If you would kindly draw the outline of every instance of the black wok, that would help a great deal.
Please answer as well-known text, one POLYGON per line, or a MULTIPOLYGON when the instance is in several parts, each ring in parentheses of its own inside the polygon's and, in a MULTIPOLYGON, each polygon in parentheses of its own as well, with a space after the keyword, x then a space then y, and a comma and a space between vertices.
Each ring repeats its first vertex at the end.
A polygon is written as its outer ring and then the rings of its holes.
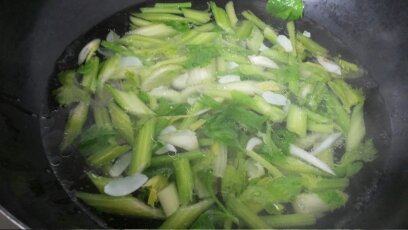
MULTIPOLYGON (((61 154, 57 147, 61 139, 67 111, 58 109, 49 92, 56 86, 55 73, 60 70, 74 67, 79 49, 93 37, 104 37, 111 28, 122 34, 126 29, 128 13, 136 9, 138 4, 149 4, 153 1, 131 0, 96 0, 22 1, 2 0, 0 5, 0 120, 0 209, 23 226, 35 228, 92 228, 103 227, 140 228, 155 227, 149 221, 93 214, 73 197, 72 190, 82 188, 83 166, 75 153, 61 154)), ((363 88, 367 96, 365 108, 366 126, 380 153, 380 157, 365 167, 352 181, 349 189, 350 199, 345 207, 320 219, 314 228, 408 228, 408 32, 408 0, 306 0, 305 18, 297 23, 297 28, 310 30, 315 39, 333 51, 362 65, 367 71, 366 77, 353 81, 356 86, 363 88)), ((250 9, 269 22, 275 22, 264 12, 265 0, 236 0, 237 10, 250 9)), ((203 1, 195 0, 193 4, 204 8, 203 1)), ((225 0, 216 2, 224 5, 225 0)))

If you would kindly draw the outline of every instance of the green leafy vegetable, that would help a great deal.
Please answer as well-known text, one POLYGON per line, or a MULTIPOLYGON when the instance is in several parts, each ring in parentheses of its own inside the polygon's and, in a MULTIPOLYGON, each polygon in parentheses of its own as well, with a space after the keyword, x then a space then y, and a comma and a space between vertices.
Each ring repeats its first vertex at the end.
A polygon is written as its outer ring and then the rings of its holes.
POLYGON ((266 10, 270 13, 276 17, 281 19, 283 20, 292 21, 300 19, 303 15, 303 11, 304 5, 302 1, 303 0, 268 0, 266 10))

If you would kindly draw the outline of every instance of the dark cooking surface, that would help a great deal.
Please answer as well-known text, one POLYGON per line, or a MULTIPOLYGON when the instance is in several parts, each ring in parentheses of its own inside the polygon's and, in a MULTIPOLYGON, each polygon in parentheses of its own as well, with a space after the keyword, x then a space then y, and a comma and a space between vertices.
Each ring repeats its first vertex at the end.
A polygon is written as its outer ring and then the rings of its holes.
MULTIPOLYGON (((89 36, 104 36, 110 27, 123 32, 117 25, 122 24, 127 17, 125 13, 116 14, 112 19, 86 33, 98 23, 121 10, 142 1, 119 0, 55 1, 0 1, 0 23, 2 30, 0 41, 0 151, 0 203, 24 223, 32 227, 73 227, 80 228, 98 226, 70 200, 55 177, 44 154, 45 150, 63 185, 69 189, 78 185, 72 183, 81 173, 81 164, 71 164, 78 161, 75 156, 68 155, 62 156, 55 150, 56 138, 61 135, 62 119, 49 111, 55 106, 49 98, 49 82, 52 86, 56 81, 49 80, 54 70, 55 61, 61 56, 68 45, 74 49, 69 49, 58 63, 58 68, 66 68, 71 66, 79 50, 89 36)), ((373 79, 365 78, 354 82, 367 92, 366 115, 368 133, 373 136, 381 155, 380 159, 369 165, 351 182, 351 199, 345 208, 322 219, 317 226, 322 228, 345 227, 408 227, 408 221, 403 219, 408 215, 408 173, 407 169, 408 131, 408 66, 408 1, 402 0, 334 0, 328 1, 306 0, 305 20, 298 23, 299 27, 307 29, 325 45, 331 44, 334 35, 336 47, 330 46, 332 52, 339 52, 346 57, 355 59, 366 68, 373 79), (328 36, 325 31, 329 31, 333 36, 328 36)), ((250 8, 263 17, 264 1, 239 0, 237 4, 241 8, 250 8)), ((146 227, 146 221, 125 221, 107 218, 112 227, 146 227)))

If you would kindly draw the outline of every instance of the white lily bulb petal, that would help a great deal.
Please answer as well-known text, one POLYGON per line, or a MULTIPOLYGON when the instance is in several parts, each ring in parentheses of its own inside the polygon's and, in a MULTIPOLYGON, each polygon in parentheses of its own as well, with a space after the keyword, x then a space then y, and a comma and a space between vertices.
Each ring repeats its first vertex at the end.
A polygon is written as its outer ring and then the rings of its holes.
POLYGON ((85 45, 80 52, 78 56, 78 64, 80 65, 84 63, 88 58, 91 55, 99 48, 101 40, 99 39, 94 39, 85 45))
POLYGON ((160 155, 170 152, 177 153, 177 149, 175 148, 176 147, 170 144, 165 144, 164 146, 156 151, 155 154, 160 155))
POLYGON ((263 143, 261 139, 257 137, 253 137, 247 142, 246 149, 247 151, 251 151, 257 146, 263 143))
POLYGON ((237 62, 230 61, 227 63, 227 67, 229 70, 239 67, 239 64, 235 63, 237 62))
POLYGON ((274 105, 284 106, 288 104, 289 102, 288 98, 287 98, 283 95, 271 92, 272 91, 265 91, 267 92, 263 92, 262 95, 263 99, 268 103, 274 105))
POLYGON ((338 75, 341 75, 341 67, 335 63, 323 57, 317 57, 317 60, 321 66, 322 65, 328 72, 334 73, 338 75))
POLYGON ((326 139, 319 144, 319 145, 312 149, 310 153, 313 155, 315 155, 330 148, 335 142, 337 139, 341 137, 341 133, 336 133, 329 135, 326 139))
POLYGON ((147 182, 148 178, 147 176, 143 174, 137 173, 137 174, 130 176, 119 178, 114 179, 107 184, 104 188, 104 192, 109 195, 114 196, 123 196, 128 195, 132 193, 141 187, 147 182))
POLYGON ((304 36, 310 38, 311 38, 311 33, 310 32, 305 30, 303 33, 304 36))
POLYGON ((177 131, 177 128, 176 127, 171 125, 172 126, 168 126, 165 128, 160 132, 160 136, 164 135, 177 131))
POLYGON ((132 153, 126 153, 117 159, 109 171, 109 175, 113 177, 117 177, 119 176, 126 170, 130 163, 132 155, 130 154, 132 153))
POLYGON ((120 37, 120 36, 112 30, 109 30, 111 31, 107 34, 106 39, 106 41, 111 42, 115 41, 121 38, 120 37))
POLYGON ((172 85, 174 88, 179 90, 183 89, 187 87, 187 81, 189 77, 189 74, 187 73, 183 73, 185 74, 180 75, 173 80, 172 85))
POLYGON ((277 38, 277 43, 281 46, 282 46, 285 51, 287 52, 291 52, 293 51, 293 47, 290 40, 284 35, 279 35, 277 38))
POLYGON ((159 138, 162 142, 174 145, 175 146, 182 148, 188 151, 196 150, 199 147, 197 138, 196 133, 190 130, 179 130, 177 131, 171 132, 164 135, 160 135, 159 138))
POLYGON ((142 62, 141 61, 138 57, 132 56, 129 56, 125 57, 121 57, 120 64, 121 67, 126 69, 133 69, 138 68, 143 66, 142 62))
POLYGON ((249 55, 248 58, 252 64, 264 67, 266 68, 277 69, 279 68, 277 64, 272 60, 267 57, 263 56, 249 55))
POLYGON ((228 91, 237 91, 250 95, 252 95, 260 93, 262 91, 257 86, 257 82, 251 81, 240 81, 238 82, 233 82, 221 85, 221 89, 228 91))
POLYGON ((219 77, 218 82, 221 84, 225 84, 234 82, 238 82, 241 81, 240 76, 236 75, 227 75, 219 77))
POLYGON ((310 164, 330 174, 335 175, 334 171, 325 163, 311 154, 304 150, 292 144, 291 144, 289 150, 291 154, 295 156, 300 158, 310 164))
POLYGON ((189 71, 189 76, 187 79, 187 86, 192 86, 201 84, 212 79, 212 73, 208 67, 204 67, 206 68, 195 68, 189 71))
POLYGON ((247 172, 249 180, 261 177, 261 176, 265 175, 265 170, 262 165, 261 165, 257 162, 252 159, 249 159, 247 162, 247 172))

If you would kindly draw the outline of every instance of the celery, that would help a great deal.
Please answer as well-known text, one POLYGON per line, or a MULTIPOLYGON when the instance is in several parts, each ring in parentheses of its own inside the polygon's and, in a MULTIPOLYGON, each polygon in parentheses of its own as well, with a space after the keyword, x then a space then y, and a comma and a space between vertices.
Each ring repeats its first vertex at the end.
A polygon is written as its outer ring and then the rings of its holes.
POLYGON ((132 34, 136 34, 148 37, 163 38, 171 36, 177 33, 178 32, 171 27, 164 24, 151 24, 153 25, 149 25, 141 27, 131 31, 130 33, 132 34))
POLYGON ((189 41, 188 40, 188 44, 193 45, 197 45, 211 43, 216 37, 217 39, 218 34, 215 32, 202 32, 204 33, 200 33, 189 41))
POLYGON ((230 21, 230 24, 233 26, 231 27, 235 27, 238 21, 238 18, 237 18, 235 10, 233 1, 230 1, 226 4, 225 9, 226 7, 226 12, 230 21))
POLYGON ((194 31, 201 32, 208 32, 212 31, 216 28, 214 24, 210 22, 211 23, 209 23, 195 27, 194 30, 194 31))
POLYGON ((182 14, 183 12, 177 7, 158 7, 141 7, 140 10, 143 13, 160 13, 177 14, 182 14))
POLYGON ((191 2, 179 2, 177 3, 157 3, 153 6, 156 8, 191 8, 192 4, 191 2))
POLYGON ((267 26, 263 21, 250 11, 248 10, 242 12, 242 16, 256 25, 259 29, 264 30, 267 26))
POLYGON ((349 112, 351 107, 357 104, 362 102, 364 99, 360 92, 357 91, 351 88, 347 83, 342 80, 338 79, 337 79, 330 82, 328 82, 328 84, 331 89, 335 94, 341 101, 343 105, 344 108, 349 112))
POLYGON ((341 128, 343 133, 347 134, 349 130, 350 124, 350 118, 346 111, 338 100, 334 95, 330 93, 326 93, 324 98, 326 102, 326 106, 329 113, 332 118, 341 128))
POLYGON ((97 80, 99 68, 99 58, 97 57, 93 57, 87 61, 85 65, 82 69, 83 78, 82 79, 81 85, 88 90, 93 93, 95 93, 97 85, 97 80))
POLYGON ((177 15, 164 13, 135 13, 134 16, 150 21, 159 22, 167 22, 171 21, 182 22, 189 22, 190 20, 188 19, 177 15))
POLYGON ((228 197, 226 202, 228 209, 232 211, 233 214, 243 220, 248 227, 256 229, 269 229, 269 228, 268 224, 263 221, 256 213, 252 212, 252 210, 247 207, 238 199, 234 197, 230 196, 231 197, 228 197))
POLYGON ((211 14, 205 11, 201 11, 189 9, 182 9, 182 14, 183 12, 184 17, 188 18, 195 22, 202 24, 209 22, 211 20, 210 15, 211 14))
POLYGON ((346 151, 351 151, 355 149, 362 141, 365 135, 366 131, 364 121, 363 104, 359 104, 354 107, 351 117, 350 126, 346 141, 346 151))
POLYGON ((262 55, 267 56, 265 57, 271 58, 271 59, 280 63, 286 64, 289 63, 290 59, 289 55, 287 52, 276 50, 278 49, 267 49, 262 51, 262 55))
POLYGON ((159 68, 155 71, 146 79, 142 82, 142 89, 147 91, 153 89, 162 85, 169 85, 176 76, 177 78, 178 74, 183 70, 182 66, 176 65, 168 65, 161 68, 159 68))
POLYGON ((270 120, 275 122, 279 122, 283 120, 285 116, 285 114, 282 110, 277 107, 273 106, 269 104, 262 98, 258 96, 255 96, 254 99, 252 106, 251 104, 251 109, 265 116, 267 116, 270 120))
POLYGON ((272 228, 286 228, 301 227, 314 225, 316 222, 316 217, 310 214, 289 214, 287 215, 281 215, 265 216, 261 217, 263 221, 264 221, 272 228))
MULTIPOLYGON (((157 202, 159 198, 159 192, 164 189, 168 185, 168 181, 166 177, 161 175, 156 175, 148 180, 143 186, 149 190, 148 201, 147 199, 147 204, 153 207, 154 207, 157 202)), ((167 217, 167 213, 165 211, 166 215, 167 217)))
POLYGON ((191 152, 181 153, 174 156, 170 155, 166 155, 158 156, 152 158, 151 165, 152 167, 161 166, 172 164, 175 160, 184 158, 185 159, 190 160, 194 160, 203 158, 207 155, 205 153, 198 151, 193 151, 191 152))
POLYGON ((341 67, 342 75, 345 78, 356 78, 360 77, 364 74, 364 70, 360 68, 355 64, 339 58, 339 59, 336 60, 337 64, 341 67))
POLYGON ((189 227, 200 215, 212 206, 213 202, 212 200, 203 200, 193 205, 182 207, 180 208, 163 223, 160 227, 160 229, 185 229, 189 227))
POLYGON ((312 120, 308 120, 307 123, 307 130, 314 132, 323 133, 333 133, 334 127, 334 125, 329 123, 319 123, 312 120))
POLYGON ((129 216, 146 218, 155 219, 164 219, 165 217, 163 213, 160 209, 153 208, 144 204, 144 202, 137 199, 133 197, 128 196, 122 197, 113 197, 105 195, 97 194, 93 194, 81 192, 77 192, 76 196, 87 204, 103 212, 109 213, 129 216))
POLYGON ((123 136, 130 145, 132 145, 134 140, 134 135, 133 126, 129 116, 120 108, 115 104, 110 102, 109 106, 109 110, 113 125, 118 132, 123 136))
POLYGON ((140 26, 145 26, 153 24, 153 23, 148 21, 134 16, 130 16, 130 21, 133 26, 142 27, 140 26))
POLYGON ((244 20, 238 27, 236 30, 236 34, 238 38, 243 39, 245 39, 249 37, 253 28, 253 24, 249 21, 248 20, 244 20))
POLYGON ((81 132, 82 129, 87 119, 88 114, 89 106, 88 102, 80 102, 74 109, 70 111, 69 117, 65 128, 63 141, 61 145, 61 149, 62 151, 66 149, 76 138, 81 132))
POLYGON ((88 177, 92 182, 93 183, 100 193, 104 193, 104 187, 113 179, 111 178, 110 178, 99 176, 90 172, 87 172, 87 175, 88 177))
POLYGON ((111 127, 112 123, 111 124, 111 119, 108 111, 104 106, 96 104, 93 106, 93 115, 96 126, 101 128, 104 127, 111 127))
POLYGON ((263 43, 264 39, 263 35, 260 30, 256 27, 253 27, 251 34, 248 40, 247 39, 247 44, 248 48, 254 52, 258 52, 260 48, 263 43))
POLYGON ((288 113, 286 127, 288 130, 297 134, 302 137, 306 136, 307 126, 307 112, 303 109, 295 105, 291 105, 288 113))
POLYGON ((287 24, 287 29, 289 36, 293 49, 293 55, 296 56, 297 56, 297 52, 296 37, 296 31, 294 21, 289 21, 287 24))
POLYGON ((329 178, 331 179, 316 176, 312 175, 304 175, 302 178, 302 184, 310 191, 319 191, 336 189, 341 190, 345 189, 348 185, 350 181, 346 178, 329 178))
POLYGON ((272 28, 268 26, 269 27, 265 27, 264 31, 263 31, 265 38, 273 44, 275 44, 278 42, 276 41, 278 36, 277 32, 275 32, 272 28))
POLYGON ((129 174, 132 175, 136 173, 141 172, 149 166, 151 162, 152 148, 153 137, 156 123, 156 119, 152 118, 147 121, 140 129, 134 142, 133 150, 132 155, 132 159, 131 163, 129 167, 129 174))
POLYGON ((228 33, 232 33, 233 31, 231 24, 231 23, 225 10, 217 6, 214 2, 210 2, 210 6, 216 22, 218 26, 228 33))
POLYGON ((328 52, 325 48, 321 46, 310 38, 307 37, 300 33, 297 33, 297 40, 305 47, 307 51, 311 52, 315 57, 318 56, 327 56, 328 52))
POLYGON ((98 153, 95 153, 90 156, 87 160, 90 165, 96 167, 104 166, 123 154, 127 152, 131 149, 131 147, 127 145, 122 145, 124 146, 111 146, 98 153))
POLYGON ((277 177, 283 176, 283 174, 274 166, 261 156, 255 152, 253 151, 247 151, 247 155, 251 158, 257 162, 269 171, 269 172, 272 176, 277 177))
POLYGON ((120 60, 120 56, 116 55, 115 55, 106 60, 100 70, 99 73, 98 77, 99 83, 98 87, 102 88, 104 83, 112 78, 113 78, 116 73, 117 72, 120 60))
POLYGON ((158 194, 158 197, 163 210, 167 217, 171 216, 178 209, 180 205, 178 195, 177 189, 174 183, 171 183, 160 191, 158 194))
POLYGON ((109 85, 107 85, 107 89, 109 90, 117 104, 127 112, 137 116, 147 116, 155 114, 139 99, 139 98, 135 93, 131 92, 127 92, 121 91, 109 85))
POLYGON ((178 159, 176 159, 173 163, 173 164, 175 171, 177 186, 179 194, 179 198, 182 205, 188 205, 192 200, 193 196, 194 180, 193 175, 190 164, 188 159, 182 158, 178 159))

